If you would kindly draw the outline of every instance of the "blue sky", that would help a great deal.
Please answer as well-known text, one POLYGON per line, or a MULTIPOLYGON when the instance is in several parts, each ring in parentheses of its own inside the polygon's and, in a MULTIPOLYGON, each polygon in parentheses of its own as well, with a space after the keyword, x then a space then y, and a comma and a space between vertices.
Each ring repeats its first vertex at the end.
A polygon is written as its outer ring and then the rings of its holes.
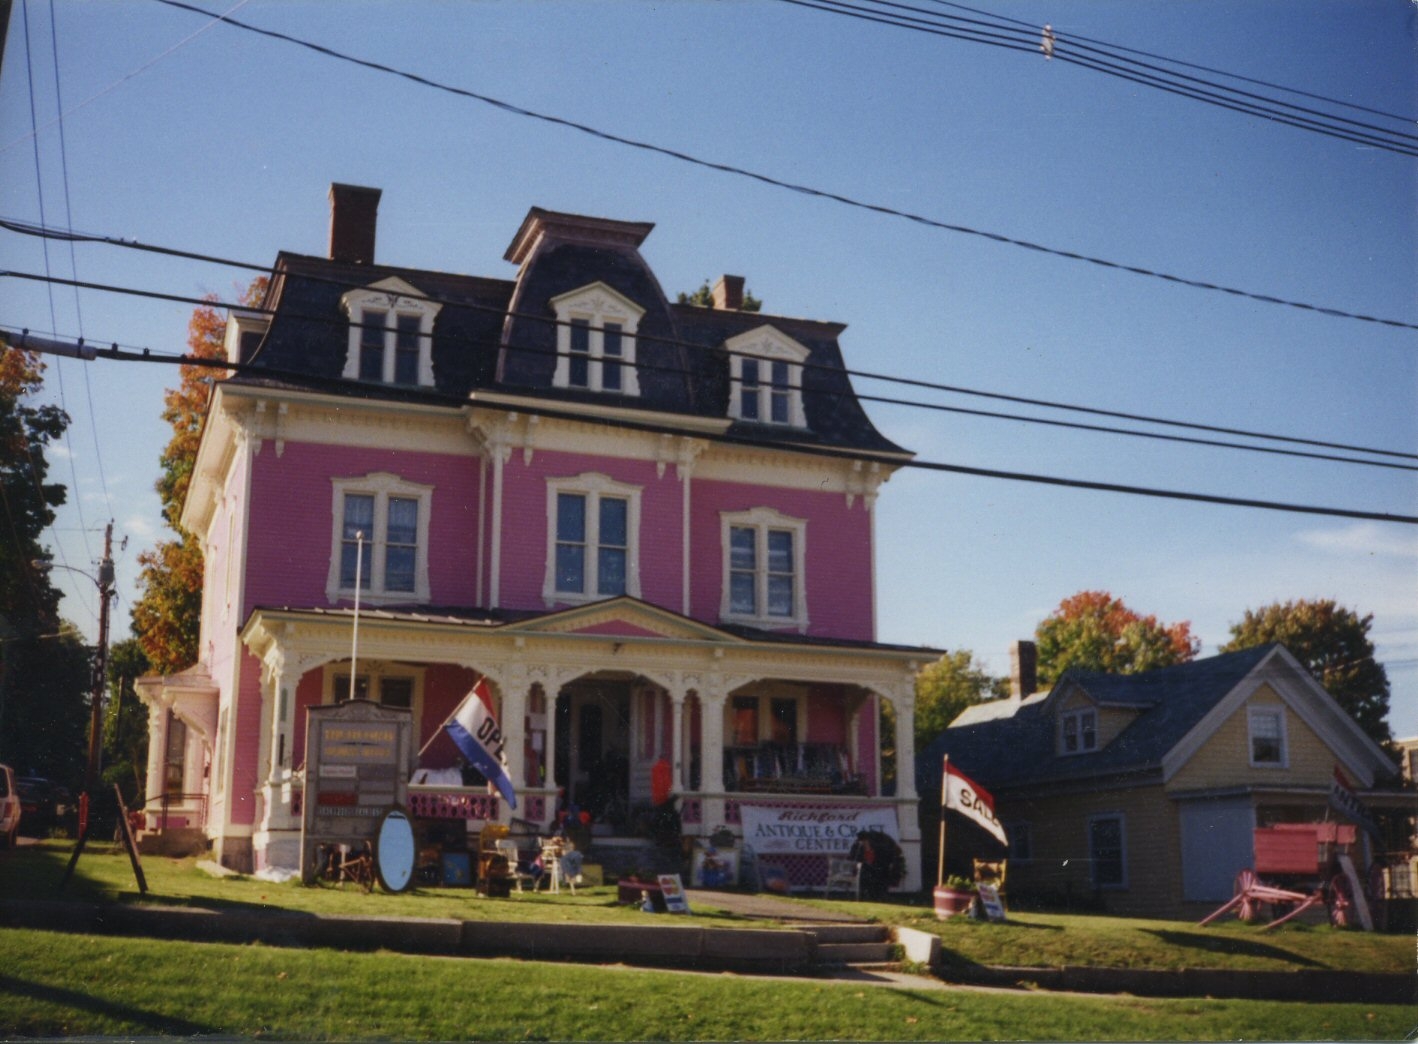
MULTIPOLYGON (((290 47, 148 0, 78 3, 40 0, 16 0, 0 77, 0 215, 265 263, 279 250, 324 253, 330 181, 381 186, 379 261, 510 278, 503 252, 529 206, 657 223, 642 250, 670 295, 724 272, 741 274, 769 312, 841 321, 848 366, 974 389, 1411 453, 1418 452, 1418 335, 1103 269, 853 208, 625 147, 290 47)), ((224 0, 207 8, 553 116, 932 219, 1196 279, 1358 313, 1418 323, 1418 160, 1181 99, 1054 60, 839 17, 781 2, 317 3, 224 0)), ((1165 621, 1189 620, 1210 654, 1246 609, 1289 598, 1330 598, 1375 618, 1372 633, 1393 682, 1392 728, 1418 736, 1418 531, 1412 526, 1203 505, 909 470, 894 476, 878 499, 878 627, 881 640, 972 650, 996 673, 1007 671, 1007 649, 1072 592, 1101 587, 1165 621)), ((1402 0, 1293 0, 1197 3, 1095 0, 1065 5, 988 2, 990 12, 1396 114, 1418 116, 1415 8, 1402 0)), ((878 427, 926 461, 1406 515, 1418 514, 1416 473, 1126 438, 867 403, 878 427)), ((107 518, 129 542, 119 558, 118 632, 126 631, 139 551, 162 535, 154 482, 167 431, 158 414, 172 367, 65 361, 52 365, 46 393, 75 418, 53 474, 76 488, 51 537, 62 562, 91 570, 107 518)), ((167 352, 182 349, 189 307, 0 278, 0 323, 167 352)), ((183 295, 231 292, 249 273, 105 247, 49 245, 50 273, 183 295)), ((39 242, 0 231, 0 268, 43 273, 47 262, 39 242)), ((858 392, 989 409, 988 401, 858 381, 858 392)), ((68 575, 66 613, 94 634, 94 587, 68 575)))

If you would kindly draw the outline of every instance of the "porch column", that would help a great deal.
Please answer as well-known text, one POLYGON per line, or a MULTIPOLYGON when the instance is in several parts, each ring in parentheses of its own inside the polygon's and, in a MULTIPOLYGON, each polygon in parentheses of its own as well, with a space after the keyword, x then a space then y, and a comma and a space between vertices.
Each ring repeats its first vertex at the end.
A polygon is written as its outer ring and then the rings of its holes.
POLYGON ((264 703, 269 710, 269 749, 265 751, 267 774, 262 786, 264 810, 258 827, 270 831, 288 831, 298 829, 299 824, 291 812, 291 794, 285 785, 290 780, 294 726, 294 689, 302 672, 300 664, 273 645, 265 656, 260 677, 264 703))
MULTIPOLYGON (((525 789, 526 766, 525 751, 526 730, 525 721, 527 710, 529 690, 529 683, 526 668, 513 666, 504 673, 501 680, 502 702, 500 718, 503 736, 507 771, 517 792, 525 789)), ((504 818, 511 818, 510 808, 504 818)))
POLYGON ((901 683, 886 691, 886 696, 893 704, 896 758, 896 795, 898 799, 914 801, 918 797, 915 786, 914 715, 914 683, 901 683))
MULTIPOLYGON (((149 742, 144 799, 160 799, 165 789, 166 752, 168 740, 169 710, 157 701, 148 705, 149 724, 149 742)), ((158 812, 149 811, 146 825, 148 829, 157 829, 160 806, 158 812)))
POLYGON ((679 793, 685 789, 684 766, 684 705, 687 691, 680 687, 668 690, 671 707, 671 748, 670 757, 674 792, 679 793))
POLYGON ((725 821, 725 808, 723 767, 724 709, 727 697, 724 685, 720 682, 711 682, 707 689, 699 689, 701 712, 701 789, 704 794, 701 828, 706 833, 725 821))

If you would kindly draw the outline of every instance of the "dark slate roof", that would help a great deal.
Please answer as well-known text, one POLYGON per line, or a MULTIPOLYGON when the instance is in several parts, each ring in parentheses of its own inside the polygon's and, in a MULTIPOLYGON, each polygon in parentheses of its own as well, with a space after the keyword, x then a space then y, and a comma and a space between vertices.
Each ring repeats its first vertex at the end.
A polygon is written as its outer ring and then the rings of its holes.
MULTIPOLYGON (((453 403, 481 390, 540 398, 549 404, 586 402, 705 418, 727 418, 730 390, 725 340, 767 324, 803 344, 810 352, 802 375, 807 431, 776 425, 735 422, 730 431, 758 439, 891 454, 907 453, 876 430, 854 394, 838 341, 842 324, 671 304, 636 248, 636 238, 575 241, 577 221, 599 221, 535 210, 528 217, 553 219, 556 233, 526 249, 517 278, 511 281, 384 265, 351 263, 281 252, 265 305, 277 311, 249 369, 230 379, 235 383, 287 387, 381 399, 418 401, 432 398, 423 390, 341 381, 350 330, 339 300, 347 292, 395 276, 444 304, 435 319, 432 355, 436 395, 453 403), (552 387, 557 336, 551 299, 600 280, 646 310, 638 325, 636 348, 639 397, 552 387)), ((652 226, 600 221, 644 234, 652 226)))
POLYGON ((1023 704, 1013 716, 946 730, 919 753, 917 760, 918 791, 926 794, 939 789, 941 760, 945 754, 971 778, 990 789, 1123 776, 1158 769, 1165 755, 1277 647, 1271 644, 1132 675, 1069 671, 1054 686, 1054 695, 1076 685, 1100 704, 1137 708, 1139 716, 1103 749, 1087 754, 1060 756, 1055 750, 1054 698, 1023 704))

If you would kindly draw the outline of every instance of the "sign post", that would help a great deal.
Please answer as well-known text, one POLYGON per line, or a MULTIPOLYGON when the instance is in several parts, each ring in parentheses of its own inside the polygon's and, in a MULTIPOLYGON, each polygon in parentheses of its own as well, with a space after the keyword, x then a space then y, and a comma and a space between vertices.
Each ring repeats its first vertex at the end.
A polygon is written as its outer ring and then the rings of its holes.
POLYGON ((407 803, 407 781, 412 769, 412 713, 406 709, 385 708, 365 700, 352 700, 334 706, 314 707, 308 711, 305 782, 300 866, 302 882, 312 883, 320 871, 319 848, 325 845, 356 845, 375 842, 386 814, 392 808, 402 809, 407 803))

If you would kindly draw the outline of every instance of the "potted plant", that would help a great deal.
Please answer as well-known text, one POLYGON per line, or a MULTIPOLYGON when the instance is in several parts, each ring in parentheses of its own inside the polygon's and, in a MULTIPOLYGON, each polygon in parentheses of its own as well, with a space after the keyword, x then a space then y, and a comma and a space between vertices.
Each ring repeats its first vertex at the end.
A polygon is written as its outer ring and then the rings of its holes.
POLYGON ((978 892, 974 881, 963 876, 953 875, 946 878, 941 886, 934 888, 934 904, 937 917, 943 919, 970 911, 976 900, 978 892))
POLYGON ((638 867, 628 874, 621 876, 617 882, 617 898, 620 903, 638 906, 643 900, 644 894, 648 893, 652 901, 658 905, 663 903, 662 892, 656 876, 653 872, 638 867))

